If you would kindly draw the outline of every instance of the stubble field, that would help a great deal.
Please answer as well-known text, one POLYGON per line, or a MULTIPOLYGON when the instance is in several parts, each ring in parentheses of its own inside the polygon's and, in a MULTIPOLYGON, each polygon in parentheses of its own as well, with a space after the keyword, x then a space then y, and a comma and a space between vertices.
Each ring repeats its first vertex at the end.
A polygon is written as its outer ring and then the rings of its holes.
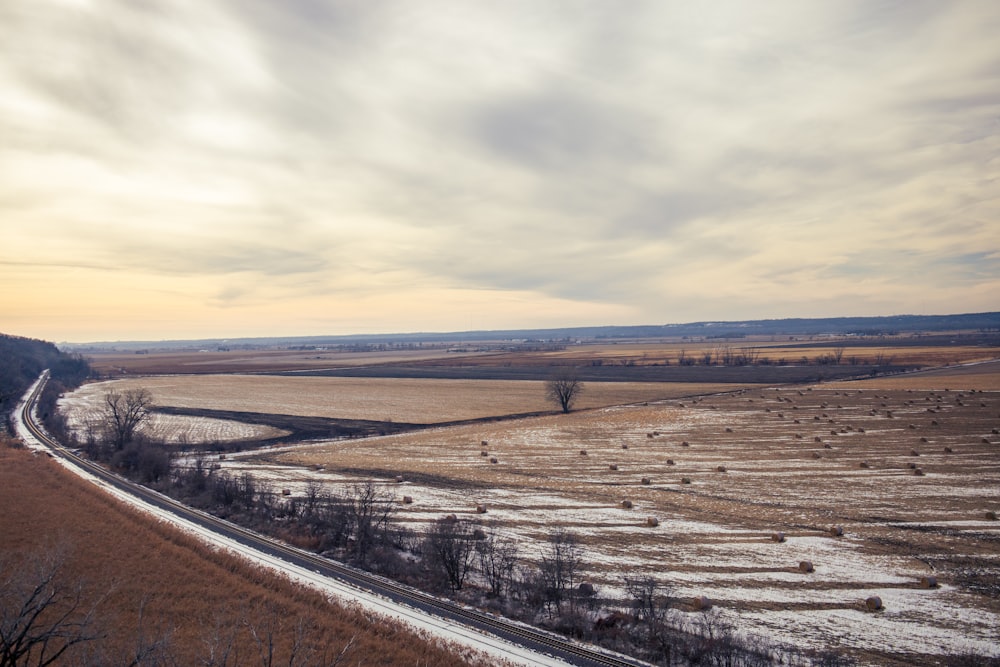
MULTIPOLYGON (((1000 638, 1000 527, 987 513, 1000 511, 1000 378, 995 363, 923 374, 792 388, 745 387, 722 395, 720 386, 588 386, 578 412, 501 421, 484 421, 361 440, 318 442, 232 457, 224 465, 233 470, 248 469, 297 494, 312 480, 340 489, 361 479, 374 479, 399 500, 397 519, 418 528, 451 512, 517 537, 525 558, 537 557, 549 533, 562 526, 582 538, 588 577, 602 597, 620 595, 624 574, 652 573, 680 599, 677 614, 690 614, 683 600, 699 594, 713 599, 714 613, 748 633, 800 646, 841 649, 869 664, 921 664, 968 651, 997 655, 1000 638), (886 610, 869 614, 863 601, 872 594, 881 597, 886 610), (922 588, 925 577, 936 577, 938 587, 922 588), (811 561, 814 572, 800 571, 801 561, 811 561), (831 526, 842 526, 843 536, 830 535, 831 526), (779 530, 785 541, 770 539, 779 530)), ((209 405, 250 411, 318 414, 433 423, 543 410, 541 383, 218 376, 197 388, 191 377, 129 380, 150 387, 158 403, 209 405)))

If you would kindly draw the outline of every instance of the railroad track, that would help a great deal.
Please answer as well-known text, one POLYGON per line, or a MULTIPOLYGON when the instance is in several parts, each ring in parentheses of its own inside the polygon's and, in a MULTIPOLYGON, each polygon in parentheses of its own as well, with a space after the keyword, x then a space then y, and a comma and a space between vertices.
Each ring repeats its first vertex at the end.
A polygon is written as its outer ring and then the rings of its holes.
POLYGON ((25 428, 55 456, 59 457, 99 479, 104 483, 149 504, 264 554, 284 560, 314 572, 422 611, 487 633, 537 652, 553 656, 582 667, 641 667, 647 663, 595 650, 560 637, 442 599, 346 565, 281 543, 183 504, 169 497, 130 481, 77 454, 47 434, 33 419, 34 406, 48 378, 46 370, 22 408, 21 420, 25 428))

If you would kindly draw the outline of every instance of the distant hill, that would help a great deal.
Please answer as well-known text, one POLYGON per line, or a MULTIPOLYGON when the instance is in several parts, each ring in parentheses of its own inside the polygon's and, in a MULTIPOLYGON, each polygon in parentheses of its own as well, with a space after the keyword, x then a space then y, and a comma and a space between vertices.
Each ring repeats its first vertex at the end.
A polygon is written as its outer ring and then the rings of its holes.
POLYGON ((0 334, 0 414, 6 416, 26 390, 45 368, 51 369, 53 378, 67 386, 77 386, 90 374, 90 368, 86 361, 78 355, 61 351, 52 342, 0 334))
POLYGON ((134 351, 145 349, 232 349, 350 345, 404 344, 520 340, 554 341, 649 338, 739 338, 751 336, 804 336, 839 335, 878 336, 959 331, 1000 332, 1000 312, 946 315, 901 315, 881 317, 799 318, 764 320, 692 322, 683 324, 578 327, 542 329, 492 330, 437 333, 431 332, 417 333, 371 334, 154 341, 124 341, 81 344, 61 344, 62 349, 81 351, 115 350, 134 351))

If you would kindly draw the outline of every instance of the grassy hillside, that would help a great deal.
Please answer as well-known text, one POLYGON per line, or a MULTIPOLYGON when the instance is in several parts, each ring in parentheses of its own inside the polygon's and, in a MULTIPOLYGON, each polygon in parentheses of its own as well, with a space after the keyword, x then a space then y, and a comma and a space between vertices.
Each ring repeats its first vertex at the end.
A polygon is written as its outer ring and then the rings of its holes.
POLYGON ((70 629, 91 639, 71 647, 56 664, 149 665, 331 664, 346 649, 342 664, 389 665, 461 665, 469 663, 438 645, 422 640, 399 625, 372 618, 360 611, 336 607, 321 596, 228 554, 208 548, 195 539, 116 502, 96 488, 62 469, 51 459, 8 446, 11 441, 0 441, 0 560, 0 618, 21 607, 12 603, 18 592, 56 564, 52 590, 60 594, 50 612, 75 606, 68 618, 83 623, 70 629))

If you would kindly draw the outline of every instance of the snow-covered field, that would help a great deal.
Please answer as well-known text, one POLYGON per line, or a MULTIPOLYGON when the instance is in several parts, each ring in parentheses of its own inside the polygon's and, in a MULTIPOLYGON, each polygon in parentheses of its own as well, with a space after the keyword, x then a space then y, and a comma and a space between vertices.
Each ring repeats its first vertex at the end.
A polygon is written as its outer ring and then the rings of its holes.
MULTIPOLYGON (((856 384, 819 386, 811 390, 753 390, 733 395, 581 411, 572 414, 458 426, 368 439, 313 443, 228 458, 225 467, 250 470, 297 495, 313 480, 338 489, 362 479, 376 479, 398 498, 411 496, 413 503, 398 505, 397 519, 415 528, 450 512, 517 537, 527 558, 537 557, 551 531, 562 526, 581 538, 589 577, 602 597, 620 596, 624 574, 653 573, 680 598, 707 594, 720 615, 748 633, 803 647, 842 648, 875 665, 887 654, 916 663, 970 650, 1000 656, 1000 523, 986 518, 1000 506, 1000 393, 996 391, 869 389, 856 384), (875 614, 865 611, 864 599, 880 595, 886 610, 875 614), (920 588, 921 577, 937 576, 940 587, 920 588), (802 560, 811 561, 816 571, 806 574, 797 567, 802 560), (773 531, 783 531, 785 542, 771 541, 773 531), (844 529, 841 538, 829 534, 834 524, 844 529), (657 517, 659 526, 647 526, 647 517, 657 517)), ((265 396, 247 396, 244 409, 268 412, 265 396)))

